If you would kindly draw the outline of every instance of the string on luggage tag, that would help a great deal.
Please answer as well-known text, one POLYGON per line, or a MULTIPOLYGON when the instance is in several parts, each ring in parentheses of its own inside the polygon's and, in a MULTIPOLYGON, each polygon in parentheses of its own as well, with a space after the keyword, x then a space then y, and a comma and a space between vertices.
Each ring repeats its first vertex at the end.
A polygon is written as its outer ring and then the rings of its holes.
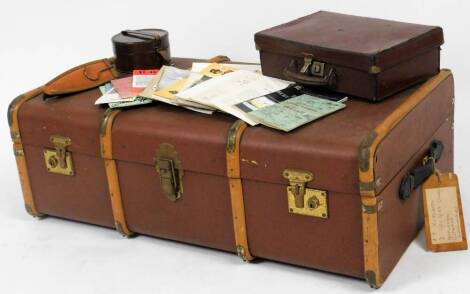
POLYGON ((438 169, 436 165, 436 161, 434 157, 428 155, 423 158, 422 166, 426 165, 430 160, 432 163, 433 174, 437 177, 438 183, 441 183, 441 173, 439 169, 438 169))

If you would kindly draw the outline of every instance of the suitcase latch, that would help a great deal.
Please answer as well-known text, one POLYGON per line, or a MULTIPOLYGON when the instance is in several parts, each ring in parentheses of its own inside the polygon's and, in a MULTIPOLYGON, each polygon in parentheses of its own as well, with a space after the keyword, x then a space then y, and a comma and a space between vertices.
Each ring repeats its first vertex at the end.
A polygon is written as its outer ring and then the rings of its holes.
POLYGON ((288 207, 290 213, 305 215, 322 218, 328 218, 327 199, 327 192, 322 190, 306 188, 307 183, 313 180, 313 173, 306 171, 289 169, 283 170, 283 175, 289 182, 289 186, 287 187, 288 207))
POLYGON ((304 57, 304 62, 300 70, 300 73, 314 76, 319 77, 324 77, 325 73, 325 63, 319 61, 315 61, 314 59, 314 55, 313 54, 303 53, 304 57))
POLYGON ((50 149, 45 149, 44 154, 45 162, 48 172, 59 174, 72 176, 74 173, 72 157, 71 153, 67 151, 67 147, 73 142, 70 138, 57 135, 50 136, 50 141, 54 146, 54 150, 50 149))
POLYGON ((160 183, 163 191, 166 197, 172 201, 175 201, 180 198, 183 192, 183 183, 182 179, 183 175, 183 169, 180 161, 177 156, 177 153, 174 146, 166 143, 162 143, 157 150, 154 160, 155 164, 155 170, 159 173, 160 177, 160 183))

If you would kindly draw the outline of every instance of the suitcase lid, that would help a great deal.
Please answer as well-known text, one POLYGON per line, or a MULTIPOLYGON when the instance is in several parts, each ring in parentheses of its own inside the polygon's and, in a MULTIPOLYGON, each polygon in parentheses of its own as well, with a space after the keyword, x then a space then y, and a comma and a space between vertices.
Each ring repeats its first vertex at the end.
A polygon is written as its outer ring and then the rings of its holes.
POLYGON ((19 110, 18 117, 20 128, 20 132, 23 144, 51 149, 55 149, 50 136, 58 136, 70 138, 71 144, 67 146, 67 151, 79 154, 83 154, 100 157, 100 145, 99 138, 101 121, 106 108, 93 105, 97 98, 101 96, 101 91, 97 88, 89 90, 62 96, 59 98, 51 98, 44 100, 44 94, 40 94, 36 97, 26 102, 19 110))
MULTIPOLYGON (((384 119, 392 117, 402 105, 409 103, 410 97, 417 89, 424 89, 430 92, 429 97, 416 108, 421 114, 407 117, 395 128, 410 135, 405 137, 390 134, 378 148, 376 155, 378 160, 373 163, 376 179, 381 178, 382 183, 378 192, 388 184, 422 144, 452 112, 453 85, 451 76, 444 81, 431 85, 425 84, 410 88, 381 103, 376 104, 358 100, 348 101, 345 109, 288 133, 260 126, 247 128, 243 134, 240 147, 241 178, 252 181, 286 185, 287 181, 283 176, 284 169, 296 169, 313 172, 314 178, 307 187, 343 193, 359 193, 359 146, 384 119)), ((158 148, 163 142, 174 146, 186 175, 191 172, 227 178, 226 151, 227 137, 235 118, 219 113, 205 115, 161 103, 137 108, 126 109, 117 115, 112 126, 113 159, 155 167, 155 159, 158 148)), ((42 100, 42 94, 25 103, 20 109, 18 115, 22 142, 26 145, 54 149, 49 136, 58 135, 69 137, 72 142, 66 149, 74 154, 85 154, 101 158, 100 129, 106 108, 94 105, 94 101, 101 95, 97 88, 58 99, 42 100)), ((174 59, 178 67, 190 66, 192 60, 174 59)), ((156 171, 155 178, 158 182, 158 175, 156 171)))
MULTIPOLYGON (((357 193, 359 188, 358 173, 358 149, 361 142, 373 129, 380 122, 405 100, 412 90, 408 90, 380 104, 373 104, 356 100, 349 101, 346 108, 336 113, 318 120, 288 133, 261 126, 248 127, 241 138, 240 155, 241 177, 246 180, 285 185, 287 180, 283 176, 283 170, 288 169, 306 170, 314 174, 314 180, 306 185, 312 188, 347 193, 357 193)), ((227 177, 226 152, 227 139, 231 125, 237 120, 233 117, 219 113, 204 115, 173 106, 162 104, 158 104, 122 111, 117 115, 112 126, 112 157, 118 160, 156 167, 155 161, 160 145, 169 144, 173 147, 186 177, 192 172, 216 176, 227 177)), ((155 170, 155 181, 158 182, 158 174, 155 170)))
MULTIPOLYGON (((409 97, 419 86, 415 86, 394 96, 382 103, 375 104, 357 100, 348 101, 345 109, 288 133, 260 126, 247 128, 241 137, 240 154, 241 178, 250 182, 260 182, 286 185, 287 181, 282 174, 285 169, 295 169, 308 171, 314 174, 314 179, 307 184, 308 187, 342 193, 353 193, 359 195, 359 148, 364 139, 384 120, 397 110, 402 104, 406 104, 409 97)), ((230 127, 236 121, 233 117, 219 113, 204 115, 173 106, 162 104, 158 104, 120 112, 115 119, 112 128, 113 159, 155 167, 155 160, 160 144, 169 144, 173 146, 186 177, 193 172, 227 178, 226 147, 230 127)), ((381 153, 376 169, 381 173, 376 175, 382 178, 381 189, 386 186, 423 143, 422 137, 431 136, 433 129, 431 125, 427 128, 414 128, 419 139, 407 138, 408 144, 396 154, 389 152, 381 153)), ((451 83, 447 82, 431 88, 433 95, 433 101, 422 105, 424 111, 432 112, 433 122, 440 125, 451 111, 451 83), (436 99, 441 102, 435 104, 436 99)), ((210 183, 201 184, 201 189, 208 189, 210 183)), ((158 174, 155 170, 155 181, 158 182, 158 174)), ((404 127, 409 129, 411 124, 404 127)))
POLYGON ((313 54, 315 59, 328 63, 357 69, 374 73, 388 68, 443 44, 443 33, 442 28, 435 26, 430 26, 348 15, 324 11, 320 11, 284 24, 259 32, 255 34, 255 43, 259 50, 294 56, 302 57, 304 53, 313 54))

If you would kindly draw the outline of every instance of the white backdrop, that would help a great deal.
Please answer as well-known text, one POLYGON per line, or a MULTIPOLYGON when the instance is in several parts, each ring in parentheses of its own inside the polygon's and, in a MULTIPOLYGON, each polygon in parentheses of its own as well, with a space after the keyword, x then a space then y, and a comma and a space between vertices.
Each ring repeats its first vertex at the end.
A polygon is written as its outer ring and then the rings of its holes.
MULTIPOLYGON (((368 287, 363 281, 267 261, 254 264, 244 264, 235 255, 143 236, 131 240, 122 239, 116 231, 50 218, 38 222, 25 213, 6 120, 6 111, 9 101, 17 95, 44 83, 56 75, 73 66, 91 60, 112 55, 110 37, 122 29, 163 28, 169 30, 172 56, 208 58, 218 54, 229 55, 233 60, 257 62, 258 57, 253 40, 253 33, 321 9, 346 13, 443 26, 446 42, 442 49, 442 66, 454 70, 456 86, 455 143, 456 156, 455 168, 460 177, 464 208, 470 212, 470 162, 468 153, 470 149, 470 98, 469 17, 470 1, 336 1, 295 1, 120 1, 25 1, 17 0, 2 4, 0 15, 0 59, 1 111, 5 115, 0 125, 1 154, 0 215, 0 293, 153 293, 248 293, 257 291, 263 293, 347 293, 368 291, 368 287)), ((470 258, 468 252, 434 253, 425 252, 422 232, 405 254, 381 291, 403 293, 469 293, 470 258)))

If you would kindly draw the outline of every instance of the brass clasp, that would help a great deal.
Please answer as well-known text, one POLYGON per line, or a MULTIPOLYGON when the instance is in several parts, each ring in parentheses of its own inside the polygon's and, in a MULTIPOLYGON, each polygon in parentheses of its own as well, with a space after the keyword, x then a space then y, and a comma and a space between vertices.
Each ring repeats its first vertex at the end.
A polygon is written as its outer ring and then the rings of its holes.
POLYGON ((305 74, 307 74, 310 67, 313 61, 314 56, 311 54, 303 53, 304 57, 304 63, 300 70, 300 73, 305 74))
POLYGON ((155 166, 156 171, 159 173, 161 186, 164 193, 171 201, 175 201, 180 198, 183 192, 183 183, 182 178, 184 172, 180 161, 178 158, 177 153, 174 146, 166 143, 162 143, 157 150, 154 160, 155 166))
POLYGON ((48 149, 44 149, 44 156, 47 170, 52 173, 54 173, 71 176, 74 175, 73 164, 71 153, 67 151, 67 148, 72 142, 70 138, 57 135, 53 135, 50 137, 50 141, 54 146, 54 150, 48 149))
POLYGON ((328 218, 327 201, 327 195, 326 191, 319 190, 308 188, 306 188, 307 183, 313 180, 313 175, 311 172, 291 169, 287 169, 283 171, 283 177, 290 181, 287 190, 288 204, 289 212, 297 214, 306 215, 323 218, 328 218))
POLYGON ((304 206, 305 187, 307 183, 313 179, 313 174, 309 172, 305 171, 301 171, 289 169, 285 169, 283 173, 283 177, 289 180, 289 185, 288 189, 295 199, 295 206, 298 208, 303 208, 304 206))
POLYGON ((325 63, 320 61, 314 60, 314 55, 309 53, 302 53, 304 57, 303 65, 300 70, 300 73, 318 77, 324 77, 325 75, 325 63))

